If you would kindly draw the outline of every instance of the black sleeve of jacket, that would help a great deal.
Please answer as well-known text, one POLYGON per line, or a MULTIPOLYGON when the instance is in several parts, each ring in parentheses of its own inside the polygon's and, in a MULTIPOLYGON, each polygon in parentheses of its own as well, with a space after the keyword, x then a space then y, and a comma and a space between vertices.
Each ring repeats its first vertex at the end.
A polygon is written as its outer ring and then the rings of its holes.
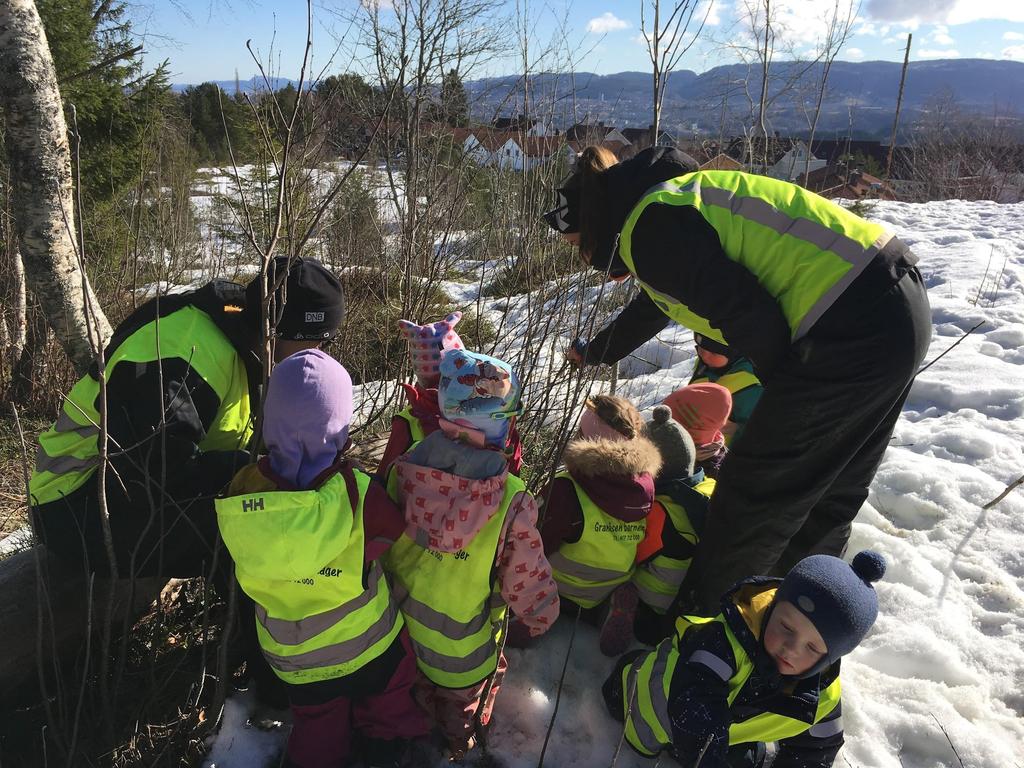
POLYGON ((637 295, 610 324, 600 331, 587 345, 585 355, 585 362, 589 364, 605 363, 610 364, 618 361, 662 330, 669 324, 670 318, 661 311, 644 291, 640 290, 637 295))
POLYGON ((667 516, 662 534, 663 547, 660 553, 675 559, 684 560, 692 557, 696 549, 696 545, 687 539, 675 529, 670 519, 667 516))
POLYGON ((844 742, 840 703, 827 717, 807 731, 792 738, 782 740, 778 743, 779 748, 773 764, 773 768, 830 768, 844 742))
MULTIPOLYGON (((176 497, 175 491, 216 492, 215 488, 207 488, 216 478, 206 477, 212 473, 203 471, 203 463, 225 463, 225 472, 231 472, 221 452, 202 454, 198 446, 214 421, 220 405, 219 397, 210 385, 182 358, 171 358, 145 363, 119 362, 109 374, 107 388, 109 449, 113 466, 125 485, 147 476, 156 483, 161 477, 174 478, 174 488, 167 488, 176 497)), ((231 479, 228 473, 224 483, 231 479)))
POLYGON ((717 232, 693 207, 652 204, 647 207, 636 224, 632 237, 632 247, 637 276, 657 290, 676 298, 721 331, 730 345, 752 360, 762 381, 771 374, 791 345, 791 331, 778 303, 761 285, 750 270, 725 256, 717 232))
POLYGON ((688 632, 686 641, 680 649, 681 657, 671 681, 668 703, 668 713, 672 728, 672 752, 683 766, 693 765, 700 759, 700 768, 727 768, 728 730, 731 719, 729 711, 727 681, 700 659, 715 657, 733 673, 733 654, 726 635, 720 624, 714 623, 688 632))

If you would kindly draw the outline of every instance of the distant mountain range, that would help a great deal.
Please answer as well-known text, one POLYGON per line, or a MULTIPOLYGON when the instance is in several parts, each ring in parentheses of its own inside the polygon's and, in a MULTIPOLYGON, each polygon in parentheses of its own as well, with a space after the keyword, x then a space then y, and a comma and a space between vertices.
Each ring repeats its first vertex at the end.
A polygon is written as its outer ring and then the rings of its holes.
MULTIPOLYGON (((249 93, 268 90, 267 83, 261 76, 255 75, 246 80, 220 80, 212 81, 226 93, 231 94, 235 93, 237 84, 238 90, 243 93, 249 93)), ((297 87, 298 81, 290 78, 272 77, 268 79, 272 90, 277 90, 289 84, 297 87)), ((171 85, 171 91, 179 93, 198 83, 176 83, 171 85)))
MULTIPOLYGON (((901 125, 910 126, 926 112, 952 100, 961 112, 974 114, 999 115, 1024 127, 1024 62, 977 59, 945 59, 910 63, 907 76, 901 125)), ((578 73, 543 73, 529 77, 531 112, 562 129, 578 121, 605 121, 608 125, 643 127, 651 121, 651 73, 627 72, 605 75, 578 73)), ((674 71, 668 80, 662 122, 667 129, 686 136, 696 128, 701 134, 731 134, 750 123, 751 101, 745 94, 745 83, 755 101, 760 88, 760 72, 743 64, 719 66, 699 74, 689 70, 674 71)), ((902 63, 872 61, 868 62, 836 62, 832 65, 818 129, 820 138, 852 134, 862 137, 888 138, 894 114, 902 63)), ((771 129, 790 135, 807 130, 806 110, 813 106, 823 66, 790 61, 773 63, 769 83, 771 129)), ((522 110, 523 78, 517 75, 466 81, 474 118, 487 121, 497 115, 514 115, 522 110)), ((267 88, 260 77, 237 82, 243 93, 267 88)), ((236 80, 216 81, 227 93, 235 92, 236 80)), ((271 78, 274 89, 297 82, 287 78, 271 78)), ((176 84, 172 88, 179 92, 188 85, 176 84)))
MULTIPOLYGON (((1024 112, 1024 62, 969 59, 912 62, 908 69, 900 124, 908 126, 928 110, 951 98, 963 113, 1007 116, 1020 122, 1024 112)), ((624 72, 610 75, 545 73, 530 77, 529 88, 534 114, 541 115, 554 104, 552 122, 561 127, 581 120, 603 120, 610 125, 642 127, 650 123, 652 79, 649 72, 624 72)), ((743 125, 749 125, 752 106, 744 88, 746 82, 756 103, 760 89, 760 70, 736 64, 717 67, 700 74, 689 70, 674 71, 668 80, 662 117, 663 125, 679 134, 689 134, 695 125, 702 134, 734 133, 743 125)), ((832 134, 845 136, 851 124, 857 136, 888 138, 894 116, 902 63, 874 61, 870 62, 836 62, 832 65, 818 129, 820 139, 832 134)), ((785 135, 807 130, 805 108, 813 108, 823 66, 796 62, 776 62, 770 69, 769 87, 771 128, 785 135)), ((513 115, 522 103, 522 77, 508 76, 467 82, 475 117, 485 119, 492 114, 513 115)))

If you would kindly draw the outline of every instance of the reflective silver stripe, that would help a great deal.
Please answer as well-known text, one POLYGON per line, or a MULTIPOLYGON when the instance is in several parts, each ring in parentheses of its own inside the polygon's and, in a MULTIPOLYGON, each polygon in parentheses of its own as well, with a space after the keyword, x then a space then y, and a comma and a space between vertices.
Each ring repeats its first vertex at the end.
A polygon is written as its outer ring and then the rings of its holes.
POLYGON ((799 217, 792 217, 761 198, 736 196, 731 190, 704 187, 700 192, 701 200, 707 204, 728 209, 734 214, 766 227, 782 235, 789 235, 806 242, 822 250, 831 251, 851 265, 850 269, 815 302, 802 319, 794 335, 794 340, 802 338, 824 313, 863 270, 893 235, 884 232, 871 246, 866 246, 818 222, 799 217))
MULTIPOLYGON (((53 457, 46 453, 41 443, 36 452, 36 471, 60 474, 90 470, 98 465, 98 456, 81 458, 70 455, 64 455, 53 457)), ((82 425, 74 421, 62 408, 52 429, 59 434, 75 433, 83 440, 99 436, 100 430, 92 424, 82 425)))
POLYGON ((634 581, 634 585, 637 589, 641 600, 648 605, 665 612, 670 607, 674 597, 673 595, 663 594, 650 589, 641 582, 634 581))
POLYGON ((695 663, 703 665, 712 671, 724 681, 728 681, 731 677, 733 673, 732 667, 721 658, 705 650, 697 650, 687 659, 687 663, 695 663))
POLYGON ((815 738, 825 738, 839 734, 843 731, 843 721, 841 716, 834 719, 821 722, 814 725, 809 729, 808 734, 815 738))
POLYGON ((555 552, 548 557, 548 561, 553 568, 575 578, 596 582, 610 581, 624 578, 627 574, 619 570, 604 569, 579 563, 568 558, 560 552, 555 552))
POLYGON ((436 610, 412 597, 404 586, 396 582, 393 591, 394 598, 405 615, 427 628, 437 632, 452 640, 459 641, 478 633, 490 622, 490 606, 485 604, 483 612, 470 621, 465 623, 457 621, 446 614, 436 610))
POLYGON ((264 607, 257 603, 255 610, 257 619, 275 642, 284 645, 298 645, 307 641, 340 622, 348 616, 369 604, 378 594, 380 582, 384 577, 379 565, 375 561, 371 567, 370 575, 374 577, 368 588, 355 598, 333 609, 299 620, 286 620, 269 617, 264 607))
MULTIPOLYGON (((870 258, 862 264, 856 264, 822 295, 807 312, 798 327, 794 339, 802 338, 825 312, 848 287, 867 265, 871 260, 870 258)), ((892 239, 893 235, 888 232, 883 232, 873 245, 874 251, 871 258, 892 239)))
MULTIPOLYGON (((634 704, 630 713, 630 719, 641 747, 653 754, 659 752, 663 745, 658 740, 653 730, 638 706, 634 704)), ((627 696, 630 690, 636 691, 638 684, 637 677, 641 659, 637 659, 631 666, 627 676, 627 684, 623 694, 627 696)))
POLYGON ((71 455, 52 457, 48 455, 40 444, 36 456, 36 472, 49 472, 55 474, 63 474, 88 470, 98 466, 98 457, 79 458, 71 455))
POLYGON ((866 247, 855 240, 816 221, 800 217, 793 217, 758 197, 740 197, 730 190, 706 187, 700 190, 701 201, 707 204, 728 209, 734 214, 766 227, 782 235, 789 235, 809 243, 823 250, 831 251, 853 265, 863 265, 870 261, 879 250, 876 244, 866 247))
POLYGON ((599 602, 605 599, 615 588, 618 584, 600 586, 578 585, 559 580, 556 573, 554 577, 557 583, 559 594, 566 597, 587 600, 591 600, 599 602))
POLYGON ((393 601, 389 601, 387 608, 378 620, 359 636, 345 641, 295 655, 282 656, 270 653, 264 649, 264 654, 269 664, 276 669, 286 673, 331 666, 351 662, 389 634, 394 627, 398 616, 398 611, 393 601))
POLYGON ((667 638, 660 643, 656 650, 657 655, 653 666, 649 683, 652 707, 661 727, 665 733, 671 734, 671 723, 668 713, 668 705, 664 691, 664 681, 668 665, 669 656, 675 651, 675 638, 667 638))
POLYGON ((816 301, 801 320, 794 334, 794 340, 802 338, 825 312, 856 278, 893 236, 890 232, 884 232, 868 247, 818 222, 800 217, 793 217, 758 197, 738 196, 731 190, 688 184, 681 188, 667 182, 655 186, 650 192, 670 191, 674 192, 693 191, 706 204, 730 210, 734 214, 766 227, 779 234, 792 236, 823 250, 831 251, 851 265, 850 269, 816 301))
POLYGON ((493 610, 507 607, 504 599, 499 592, 492 592, 488 604, 488 609, 493 610))
POLYGON ((467 673, 473 671, 493 658, 496 664, 497 658, 497 645, 492 633, 488 638, 486 642, 470 653, 462 656, 451 656, 437 651, 418 642, 414 635, 410 633, 416 656, 422 662, 440 671, 452 674, 467 673))
POLYGON ((86 439, 99 435, 100 431, 98 427, 92 424, 81 425, 75 422, 62 408, 54 425, 54 429, 60 433, 68 433, 73 432, 78 434, 81 438, 86 439))
POLYGON ((643 566, 651 576, 668 585, 677 586, 681 584, 689 568, 689 564, 669 565, 668 566, 663 559, 660 564, 657 558, 643 566))

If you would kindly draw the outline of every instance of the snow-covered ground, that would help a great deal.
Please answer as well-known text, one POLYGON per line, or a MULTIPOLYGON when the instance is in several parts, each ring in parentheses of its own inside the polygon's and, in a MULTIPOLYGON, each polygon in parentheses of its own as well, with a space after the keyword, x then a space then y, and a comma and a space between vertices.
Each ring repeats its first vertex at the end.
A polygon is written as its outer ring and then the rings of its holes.
MULTIPOLYGON (((880 618, 868 639, 843 663, 844 715, 848 742, 836 764, 870 768, 926 768, 963 765, 973 768, 1024 767, 1024 488, 1016 490, 989 511, 981 508, 1024 472, 1024 204, 946 202, 921 204, 878 203, 869 216, 888 225, 916 251, 930 291, 933 319, 932 359, 981 321, 983 325, 917 379, 891 444, 855 526, 850 552, 867 547, 882 551, 891 563, 885 580, 879 584, 880 618)), ((508 768, 532 768, 538 762, 573 626, 564 620, 534 649, 508 652, 510 669, 496 706, 490 748, 508 768)), ((613 664, 598 653, 595 630, 578 626, 545 761, 546 766, 610 766, 622 729, 605 713, 598 689, 613 664)), ((640 349, 625 364, 619 390, 645 410, 688 379, 693 360, 689 332, 673 327, 640 349)), ((272 765, 272 755, 283 747, 287 725, 270 734, 244 727, 251 702, 240 696, 229 701, 223 727, 211 747, 208 764, 223 768, 272 765)), ((623 768, 655 765, 625 748, 615 764, 623 768)), ((453 284, 449 293, 462 302, 476 299, 468 285, 457 292, 453 284)), ((508 312, 514 328, 517 306, 513 299, 508 312)))

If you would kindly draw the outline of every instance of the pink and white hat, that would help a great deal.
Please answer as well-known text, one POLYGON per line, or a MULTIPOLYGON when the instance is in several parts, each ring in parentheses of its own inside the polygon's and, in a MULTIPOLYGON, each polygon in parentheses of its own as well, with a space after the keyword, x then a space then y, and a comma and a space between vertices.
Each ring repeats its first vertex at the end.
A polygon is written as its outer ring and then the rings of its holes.
POLYGON ((411 360, 418 383, 424 388, 437 387, 440 377, 439 367, 442 353, 452 349, 464 349, 464 345, 454 327, 462 317, 462 313, 457 311, 450 314, 443 320, 428 324, 420 325, 403 319, 398 321, 401 334, 409 342, 411 360))

